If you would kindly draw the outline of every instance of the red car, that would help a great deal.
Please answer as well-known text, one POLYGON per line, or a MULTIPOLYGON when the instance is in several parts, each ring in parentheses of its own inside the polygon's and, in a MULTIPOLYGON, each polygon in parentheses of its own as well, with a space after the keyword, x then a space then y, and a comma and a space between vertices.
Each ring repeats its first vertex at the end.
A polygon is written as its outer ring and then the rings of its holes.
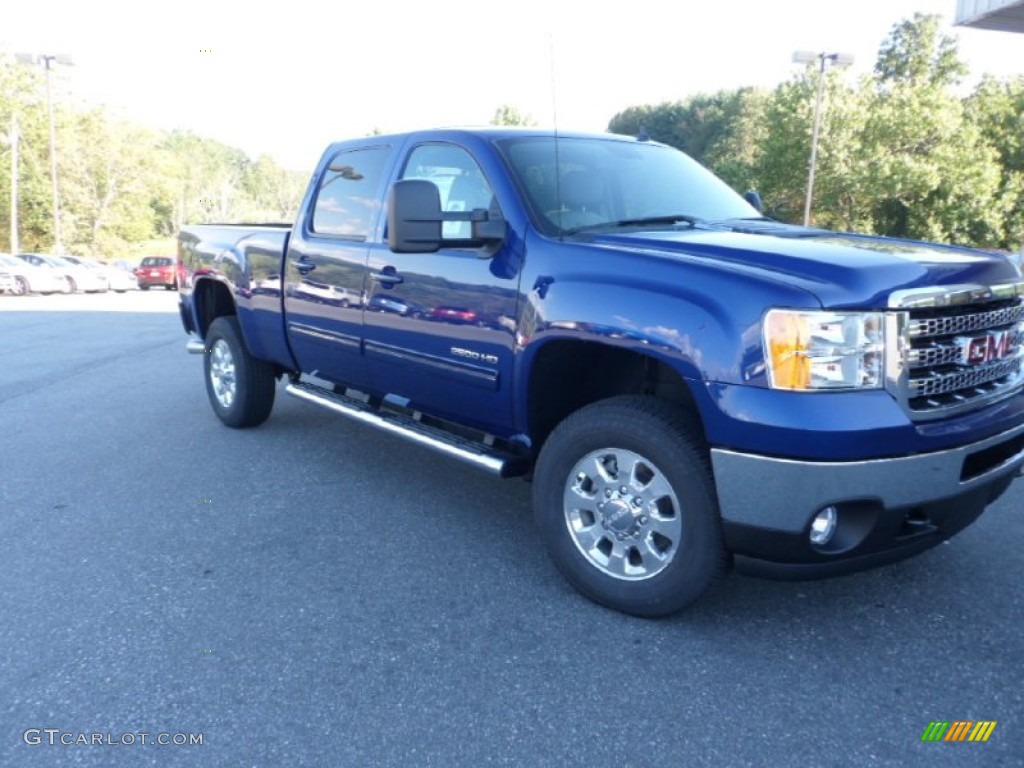
POLYGON ((447 306, 437 306, 430 311, 428 318, 436 321, 453 323, 458 324, 472 324, 477 322, 477 313, 473 310, 464 308, 447 306))
POLYGON ((162 286, 168 290, 178 290, 178 283, 176 259, 172 257, 145 257, 134 271, 140 290, 146 290, 154 286, 162 286))

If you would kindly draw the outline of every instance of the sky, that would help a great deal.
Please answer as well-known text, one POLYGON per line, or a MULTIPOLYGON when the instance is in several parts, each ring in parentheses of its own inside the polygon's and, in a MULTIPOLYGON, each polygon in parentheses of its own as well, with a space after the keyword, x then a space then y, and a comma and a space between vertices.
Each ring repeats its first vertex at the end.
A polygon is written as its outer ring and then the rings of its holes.
POLYGON ((941 14, 947 31, 956 35, 973 76, 1024 74, 1024 36, 952 26, 957 0, 675 0, 671 3, 598 3, 593 0, 440 1, 376 0, 355 6, 351 0, 244 3, 217 0, 153 3, 142 0, 13 0, 2 13, 0 52, 66 53, 75 63, 59 72, 60 87, 85 105, 104 104, 120 116, 151 127, 187 129, 241 148, 254 157, 266 153, 296 171, 311 169, 327 142, 370 134, 442 126, 487 124, 501 104, 510 104, 542 125, 567 130, 605 130, 612 115, 630 106, 678 100, 697 93, 744 86, 771 87, 799 71, 791 61, 793 50, 844 52, 856 57, 848 78, 871 71, 879 47, 894 24, 918 12, 941 14))

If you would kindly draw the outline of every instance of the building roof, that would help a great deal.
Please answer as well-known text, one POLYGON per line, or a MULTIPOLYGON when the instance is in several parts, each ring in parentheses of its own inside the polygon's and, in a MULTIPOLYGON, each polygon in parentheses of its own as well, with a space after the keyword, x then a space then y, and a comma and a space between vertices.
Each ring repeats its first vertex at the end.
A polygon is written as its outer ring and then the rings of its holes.
POLYGON ((956 24, 961 26, 1013 32, 1024 33, 1024 0, 957 0, 956 24))

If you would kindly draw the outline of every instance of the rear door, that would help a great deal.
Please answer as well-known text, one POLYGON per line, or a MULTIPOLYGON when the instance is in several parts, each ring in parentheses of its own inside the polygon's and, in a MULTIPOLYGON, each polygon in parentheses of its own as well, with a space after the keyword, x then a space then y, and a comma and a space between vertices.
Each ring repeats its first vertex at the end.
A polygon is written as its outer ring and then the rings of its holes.
POLYGON ((376 226, 382 208, 383 188, 394 152, 389 145, 349 145, 337 149, 321 171, 314 197, 307 206, 290 239, 285 261, 284 302, 287 332, 293 353, 302 371, 339 383, 365 388, 368 381, 361 345, 368 238, 376 226))

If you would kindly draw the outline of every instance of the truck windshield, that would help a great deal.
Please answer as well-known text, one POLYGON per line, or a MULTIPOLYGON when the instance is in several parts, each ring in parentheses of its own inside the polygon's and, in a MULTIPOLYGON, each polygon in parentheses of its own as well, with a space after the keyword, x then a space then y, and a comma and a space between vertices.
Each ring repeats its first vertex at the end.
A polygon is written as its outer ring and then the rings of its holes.
POLYGON ((662 145, 617 139, 558 137, 556 146, 554 137, 523 137, 501 140, 498 144, 527 200, 537 226, 546 234, 554 236, 621 227, 656 228, 691 226, 702 220, 761 218, 760 213, 711 172, 681 152, 662 145))

